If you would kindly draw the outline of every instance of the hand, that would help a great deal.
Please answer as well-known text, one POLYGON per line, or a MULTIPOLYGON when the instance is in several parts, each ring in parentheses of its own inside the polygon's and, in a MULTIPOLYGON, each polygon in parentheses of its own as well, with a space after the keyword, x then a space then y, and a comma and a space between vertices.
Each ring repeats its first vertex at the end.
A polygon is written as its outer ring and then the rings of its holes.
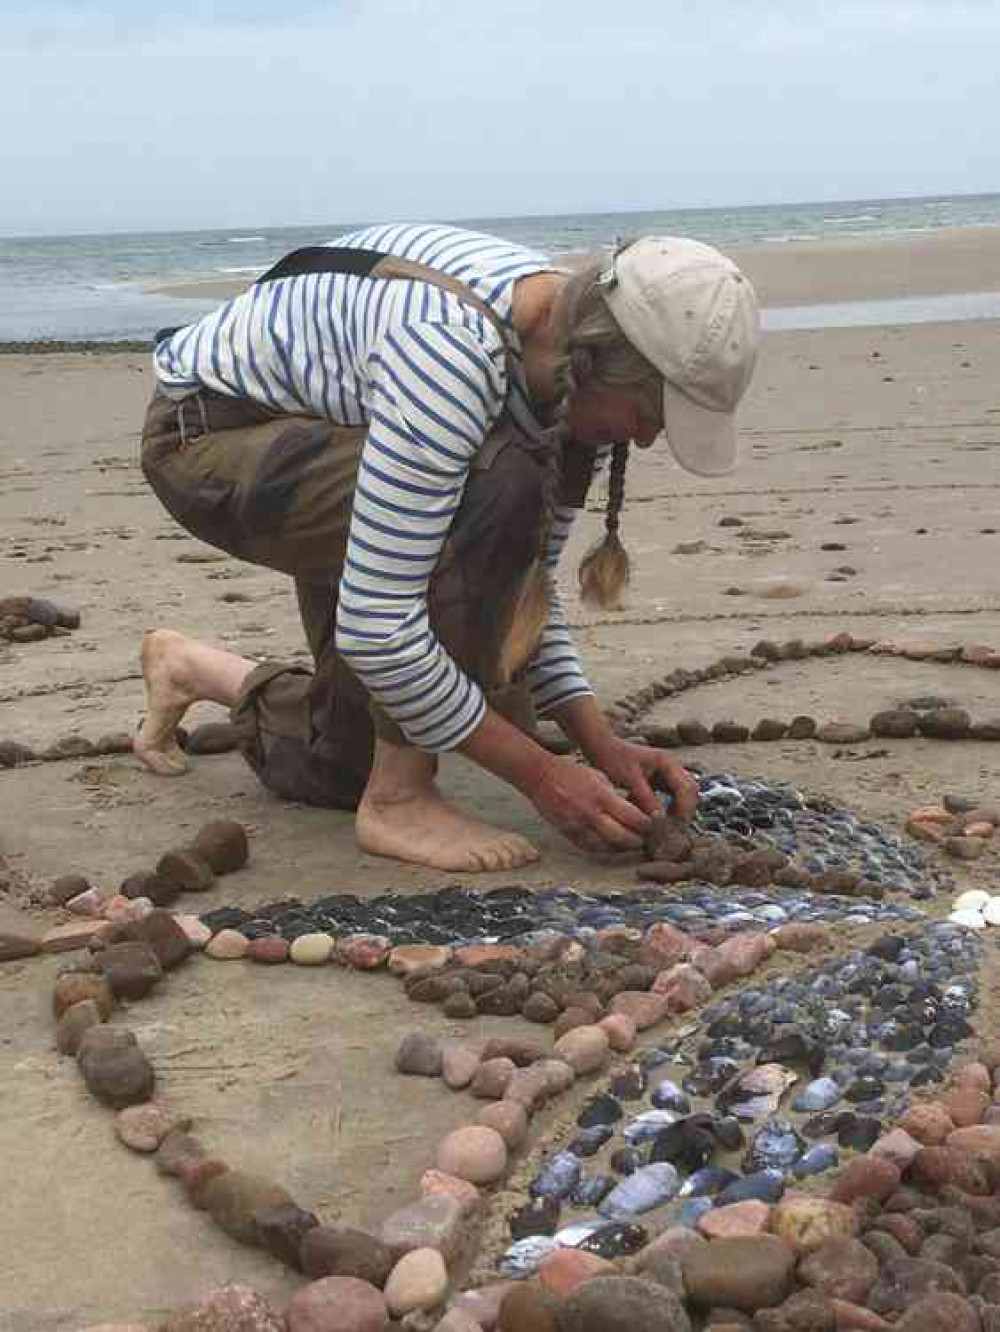
POLYGON ((531 799, 542 816, 576 845, 587 851, 632 850, 641 848, 649 823, 649 816, 620 795, 604 773, 579 764, 570 758, 552 758, 544 767, 531 793, 531 799))
POLYGON ((615 786, 628 790, 637 804, 646 814, 653 815, 662 812, 662 803, 653 790, 649 780, 658 776, 674 798, 673 812, 684 821, 689 821, 695 813, 699 797, 697 781, 678 761, 669 757, 665 751, 615 738, 603 747, 599 754, 592 755, 592 761, 610 780, 615 786))

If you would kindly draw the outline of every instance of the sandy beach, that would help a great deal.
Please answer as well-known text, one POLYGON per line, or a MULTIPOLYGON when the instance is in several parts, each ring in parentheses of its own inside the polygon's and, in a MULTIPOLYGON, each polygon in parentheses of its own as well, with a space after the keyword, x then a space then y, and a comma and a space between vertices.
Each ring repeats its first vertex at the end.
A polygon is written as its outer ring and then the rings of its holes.
MULTIPOLYGON (((763 305, 772 308, 842 302, 1000 291, 1000 227, 966 227, 907 234, 862 235, 720 247, 739 263, 754 283, 763 305)), ((161 295, 227 300, 246 288, 249 279, 239 278, 149 285, 149 290, 161 295)))
MULTIPOLYGON (((632 460, 623 533, 636 571, 625 609, 601 616, 582 610, 569 575, 602 522, 595 507, 579 522, 563 578, 570 618, 590 679, 606 704, 677 666, 695 667, 763 639, 820 638, 843 629, 875 638, 1000 645, 1000 405, 996 384, 1000 321, 770 333, 744 411, 742 468, 730 479, 697 483, 657 451, 632 460)), ((146 488, 137 463, 138 430, 153 378, 144 353, 0 355, 0 595, 28 593, 80 608, 83 626, 64 638, 0 646, 0 738, 41 747, 72 731, 90 737, 134 727, 142 706, 137 650, 143 629, 169 625, 261 658, 305 655, 289 581, 206 548, 177 528, 146 488)), ((185 1106, 211 1150, 275 1176, 322 1217, 368 1226, 413 1195, 439 1134, 469 1119, 467 1098, 427 1079, 394 1077, 391 1060, 401 1032, 411 1026, 463 1037, 537 1030, 496 1018, 453 1024, 434 1008, 415 1011, 388 977, 194 962, 133 1010, 129 1021, 156 1065, 165 1101, 185 1106)), ((298 1281, 269 1257, 232 1242, 181 1200, 178 1186, 115 1142, 110 1116, 89 1098, 73 1064, 54 1052, 49 992, 60 957, 0 966, 0 1076, 6 1109, 0 1128, 6 1206, 0 1214, 0 1324, 6 1332, 44 1332, 156 1317, 224 1280, 244 1280, 280 1301, 298 1281)), ((38 882, 75 871, 110 889, 212 816, 238 818, 252 829, 251 865, 189 909, 294 895, 436 887, 442 877, 359 855, 347 815, 283 805, 263 792, 236 754, 200 759, 186 778, 159 781, 126 756, 0 768, 0 856, 38 882)), ((1000 228, 945 233, 751 247, 736 253, 770 307, 1000 290, 1000 228)), ((849 756, 813 742, 704 747, 681 753, 705 768, 788 780, 901 829, 908 809, 952 791, 996 800, 1000 790, 998 746, 888 740, 849 756)), ((979 717, 1000 717, 1000 673, 856 655, 791 663, 744 679, 709 684, 655 708, 655 722, 806 714, 856 722, 915 693, 944 695, 979 717)), ((445 764, 445 786, 475 810, 535 838, 545 858, 519 881, 623 888, 634 880, 631 866, 588 862, 539 825, 527 803, 457 758, 445 764)), ((36 929, 64 918, 0 895, 0 929, 36 929)), ((997 852, 960 871, 971 884, 996 881, 997 852)), ((541 1115, 533 1123, 534 1142, 556 1122, 541 1115)))

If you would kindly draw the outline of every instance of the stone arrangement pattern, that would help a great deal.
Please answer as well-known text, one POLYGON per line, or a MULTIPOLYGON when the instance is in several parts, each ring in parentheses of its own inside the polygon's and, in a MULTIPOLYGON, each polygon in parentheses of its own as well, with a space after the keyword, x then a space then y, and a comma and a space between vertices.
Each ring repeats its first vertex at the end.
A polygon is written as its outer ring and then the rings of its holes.
MULTIPOLYGON (((263 1247, 310 1279, 281 1315, 248 1288, 227 1286, 168 1319, 160 1332, 374 1332, 395 1326, 426 1332, 691 1332, 696 1329, 808 1332, 867 1329, 1000 1331, 1000 1111, 992 1106, 1000 1049, 986 1043, 941 1092, 954 1051, 969 1039, 976 999, 975 929, 931 923, 917 935, 883 935, 866 949, 815 965, 830 950, 830 924, 916 924, 919 910, 883 901, 886 890, 931 895, 919 859, 890 850, 889 877, 860 877, 843 891, 801 880, 784 891, 753 884, 736 877, 763 873, 759 852, 788 854, 751 823, 750 833, 737 830, 731 892, 715 893, 710 880, 667 897, 679 921, 595 917, 562 933, 553 921, 543 930, 418 942, 393 918, 384 932, 261 928, 170 914, 144 892, 138 875, 108 917, 82 918, 76 938, 49 942, 48 952, 87 946, 88 958, 65 965, 56 982, 57 1045, 76 1059, 90 1093, 117 1111, 116 1132, 126 1147, 145 1153, 234 1239, 263 1247), (551 1024, 554 1040, 440 1044, 418 1031, 403 1039, 396 1058, 399 1073, 439 1077, 483 1104, 474 1121, 439 1143, 419 1200, 389 1217, 378 1236, 323 1224, 276 1184, 209 1157, 184 1115, 153 1102, 155 1073, 133 1036, 109 1022, 118 1000, 136 1001, 199 947, 217 959, 384 968, 402 978, 412 999, 476 1011, 522 1012, 533 996, 539 1028, 551 1024), (510 1218, 512 1245, 502 1260, 517 1276, 449 1297, 450 1275, 476 1247, 486 1190, 508 1176, 531 1114, 578 1080, 605 1072, 613 1062, 619 1070, 581 1109, 572 1142, 538 1163, 524 1208, 510 1218), (740 986, 779 949, 811 954, 791 975, 740 986), (639 1032, 697 1011, 702 1023, 635 1055, 639 1032), (831 1017, 859 1027, 854 1047, 808 1025, 831 1017), (609 1189, 591 1164, 600 1152, 618 1157, 609 1189), (811 1015, 794 1009, 806 983, 820 986, 811 1015), (773 1029, 783 1002, 798 1019, 795 1033, 773 1029), (819 1042, 844 1062, 827 1075, 819 1061, 819 1042), (648 1093, 655 1103, 626 1123, 627 1106, 648 1093), (730 1154, 730 1164, 697 1162, 708 1148, 730 1154), (561 1198, 569 1156, 575 1183, 561 1198)), ((628 733, 655 700, 708 680, 804 656, 864 650, 997 669, 1000 657, 989 649, 881 644, 839 634, 821 644, 757 645, 749 659, 731 657, 701 672, 677 672, 615 705, 614 721, 628 733)), ((554 906, 568 918, 620 908, 618 900, 565 893, 554 906)), ((725 809, 719 825, 694 832, 728 843, 735 833, 725 809)), ((948 835, 989 840, 967 817, 948 835)), ((996 738, 975 727, 970 721, 960 738, 996 738)), ((739 791, 733 778, 708 779, 739 791)), ((834 862, 819 873, 849 873, 834 862)), ((179 892, 209 886, 179 881, 179 892)))

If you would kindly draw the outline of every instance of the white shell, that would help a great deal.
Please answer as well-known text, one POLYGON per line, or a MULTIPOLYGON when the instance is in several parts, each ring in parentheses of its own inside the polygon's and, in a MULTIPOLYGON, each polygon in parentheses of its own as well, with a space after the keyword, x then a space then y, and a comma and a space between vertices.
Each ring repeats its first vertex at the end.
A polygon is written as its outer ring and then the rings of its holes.
POLYGON ((982 909, 982 914, 988 925, 1000 925, 1000 897, 992 897, 982 909))
POLYGON ((981 911, 991 899, 991 895, 986 891, 979 889, 972 889, 964 892, 957 897, 953 904, 953 911, 968 910, 981 911))
POLYGON ((985 928, 986 922, 982 914, 978 911, 965 908, 953 911, 948 918, 949 923, 976 930, 985 928))

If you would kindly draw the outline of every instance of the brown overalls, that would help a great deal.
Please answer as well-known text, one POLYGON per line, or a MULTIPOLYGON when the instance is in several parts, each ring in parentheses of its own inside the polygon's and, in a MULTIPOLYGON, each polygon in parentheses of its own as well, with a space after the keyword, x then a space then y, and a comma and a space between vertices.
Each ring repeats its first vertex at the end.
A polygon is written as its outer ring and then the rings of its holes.
MULTIPOLYGON (((177 401, 157 391, 149 405, 142 434, 142 469, 150 485, 172 516, 193 535, 242 559, 290 574, 294 578, 302 620, 316 671, 272 660, 251 670, 231 711, 242 732, 241 751, 262 782, 278 796, 313 805, 355 810, 368 781, 376 737, 407 746, 403 733, 372 699, 335 647, 337 598, 350 527, 354 490, 368 427, 340 427, 324 419, 276 413, 249 400, 202 390, 177 401)), ((522 435, 505 411, 474 459, 461 502, 427 591, 431 628, 449 655, 485 692, 491 706, 528 731, 533 724, 529 694, 521 679, 500 687, 497 667, 519 593, 539 554, 545 445, 522 435)), ((434 269, 370 252, 317 247, 289 255, 259 281, 306 272, 348 271, 379 279, 416 278, 454 293, 489 319, 501 334, 511 363, 510 335, 498 316, 462 283, 434 269)), ((593 452, 575 447, 566 451, 560 502, 582 506, 593 467, 593 452)))

